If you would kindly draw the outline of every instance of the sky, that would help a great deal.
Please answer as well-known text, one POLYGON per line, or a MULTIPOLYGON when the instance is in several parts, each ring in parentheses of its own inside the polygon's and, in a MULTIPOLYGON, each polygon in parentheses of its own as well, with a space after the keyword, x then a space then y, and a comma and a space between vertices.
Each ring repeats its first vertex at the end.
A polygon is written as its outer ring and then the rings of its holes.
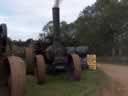
MULTIPOLYGON (((6 23, 8 28, 8 35, 11 39, 16 40, 26 40, 29 38, 38 39, 38 34, 42 32, 42 29, 45 24, 49 21, 52 20, 52 9, 55 0, 0 0, 0 23, 6 23)), ((60 17, 61 21, 65 21, 69 23, 75 21, 79 15, 80 13, 86 6, 91 5, 94 3, 95 3, 96 0, 63 0, 60 5, 60 17)))

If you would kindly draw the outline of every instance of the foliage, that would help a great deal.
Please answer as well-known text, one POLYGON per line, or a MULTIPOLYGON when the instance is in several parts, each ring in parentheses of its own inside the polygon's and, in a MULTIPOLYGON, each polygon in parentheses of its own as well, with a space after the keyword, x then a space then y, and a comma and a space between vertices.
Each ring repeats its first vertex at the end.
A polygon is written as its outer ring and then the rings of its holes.
MULTIPOLYGON (((75 35, 76 36, 75 32, 76 34, 76 29, 74 23, 72 23, 68 24, 66 21, 62 21, 60 24, 60 31, 61 41, 65 44, 63 45, 70 46, 74 46, 78 44, 78 40, 77 42, 75 35)), ((53 23, 54 22, 50 21, 43 27, 43 32, 46 32, 46 36, 49 37, 54 37, 53 24, 53 23)))
POLYGON ((127 3, 128 5, 127 0, 121 0, 119 3, 119 0, 97 0, 96 3, 91 6, 86 7, 80 14, 80 15, 76 21, 75 22, 77 30, 78 35, 77 35, 80 39, 82 44, 90 45, 88 46, 93 49, 96 53, 100 55, 104 55, 105 54, 109 55, 113 54, 111 52, 114 46, 114 48, 126 47, 126 42, 128 41, 126 37, 128 36, 128 31, 127 27, 122 27, 128 24, 128 14, 126 11, 128 8, 127 3), (124 39, 123 34, 125 34, 125 38, 124 39), (125 45, 124 43, 125 41, 125 45))
MULTIPOLYGON (((78 18, 73 22, 69 24, 68 25, 65 21, 61 22, 60 27, 61 25, 61 40, 65 42, 67 46, 73 46, 84 45, 89 46, 90 51, 91 53, 95 53, 98 55, 114 55, 116 52, 118 55, 122 53, 121 52, 120 50, 125 49, 127 49, 128 35, 128 27, 127 29, 128 23, 128 11, 127 13, 128 7, 128 0, 96 0, 96 1, 93 5, 85 7, 83 10, 80 14, 78 18), (118 52, 115 51, 118 50, 118 52)), ((43 31, 47 32, 52 34, 52 36, 54 35, 53 31, 53 27, 52 20, 45 25, 43 29, 43 31)))

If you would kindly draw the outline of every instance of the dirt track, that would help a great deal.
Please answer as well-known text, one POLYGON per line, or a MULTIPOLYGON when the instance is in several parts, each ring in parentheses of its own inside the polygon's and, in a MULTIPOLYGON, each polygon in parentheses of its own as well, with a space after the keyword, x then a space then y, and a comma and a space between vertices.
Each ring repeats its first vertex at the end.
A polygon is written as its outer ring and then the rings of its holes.
POLYGON ((119 65, 105 64, 98 64, 98 67, 102 70, 108 75, 112 77, 112 79, 120 83, 121 85, 121 90, 123 90, 121 94, 123 94, 120 96, 128 96, 128 66, 124 66, 123 64, 123 66, 119 65))

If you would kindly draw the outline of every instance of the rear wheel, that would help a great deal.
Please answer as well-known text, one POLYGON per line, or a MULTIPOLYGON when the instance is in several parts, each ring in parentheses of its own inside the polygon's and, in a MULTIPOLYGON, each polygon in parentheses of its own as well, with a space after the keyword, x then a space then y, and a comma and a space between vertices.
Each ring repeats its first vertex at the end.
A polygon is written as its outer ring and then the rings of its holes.
POLYGON ((24 96, 24 89, 26 88, 24 88, 26 76, 26 72, 25 65, 23 61, 23 59, 22 61, 19 57, 12 56, 8 57, 8 59, 10 68, 10 72, 9 85, 8 83, 10 90, 10 92, 11 96, 24 96))
POLYGON ((46 80, 46 68, 44 56, 40 55, 36 55, 36 64, 35 73, 37 80, 38 83, 40 84, 45 82, 46 80))

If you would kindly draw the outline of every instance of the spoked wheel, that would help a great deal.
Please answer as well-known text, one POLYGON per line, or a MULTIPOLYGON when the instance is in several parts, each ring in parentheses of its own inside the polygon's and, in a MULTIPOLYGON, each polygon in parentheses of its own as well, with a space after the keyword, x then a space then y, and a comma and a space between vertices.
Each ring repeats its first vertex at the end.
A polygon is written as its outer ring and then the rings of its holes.
POLYGON ((70 78, 74 80, 80 80, 81 74, 81 69, 80 60, 79 56, 75 54, 71 54, 69 59, 69 63, 71 64, 68 64, 69 66, 68 65, 69 69, 70 78))
POLYGON ((35 73, 37 80, 38 84, 41 84, 45 82, 46 80, 46 68, 44 56, 40 55, 36 55, 36 62, 35 73))
POLYGON ((8 59, 10 68, 10 72, 9 85, 8 83, 10 90, 10 94, 12 94, 8 96, 24 96, 24 90, 25 90, 24 86, 25 88, 24 84, 25 86, 26 72, 25 65, 23 61, 23 59, 22 61, 19 57, 12 56, 8 57, 8 59))
POLYGON ((34 72, 34 58, 33 49, 31 48, 25 48, 25 53, 27 65, 27 74, 33 74, 34 72))

